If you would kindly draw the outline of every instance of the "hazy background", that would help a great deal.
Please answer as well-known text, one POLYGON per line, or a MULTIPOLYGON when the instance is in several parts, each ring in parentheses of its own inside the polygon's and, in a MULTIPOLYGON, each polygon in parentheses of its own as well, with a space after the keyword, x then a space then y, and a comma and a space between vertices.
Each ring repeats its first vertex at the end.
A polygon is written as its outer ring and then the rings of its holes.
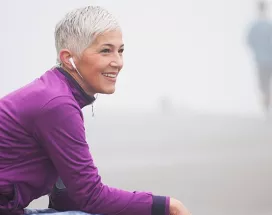
MULTIPOLYGON (((156 194, 173 196, 181 200, 194 214, 207 215, 237 215, 252 214, 265 215, 272 214, 271 125, 264 121, 259 101, 254 61, 245 41, 249 26, 256 16, 255 0, 171 0, 167 1, 143 0, 134 1, 122 0, 98 0, 94 1, 50 0, 45 1, 31 0, 0 0, 0 54, 1 60, 0 97, 40 76, 55 64, 54 29, 55 25, 68 11, 77 7, 95 4, 104 6, 117 16, 123 28, 125 47, 125 66, 118 80, 116 93, 110 96, 100 95, 94 106, 95 118, 91 116, 91 106, 84 109, 87 134, 96 163, 106 184, 129 190, 141 190, 152 191, 156 194)), ((30 207, 47 207, 47 198, 45 197, 32 203, 30 207)))

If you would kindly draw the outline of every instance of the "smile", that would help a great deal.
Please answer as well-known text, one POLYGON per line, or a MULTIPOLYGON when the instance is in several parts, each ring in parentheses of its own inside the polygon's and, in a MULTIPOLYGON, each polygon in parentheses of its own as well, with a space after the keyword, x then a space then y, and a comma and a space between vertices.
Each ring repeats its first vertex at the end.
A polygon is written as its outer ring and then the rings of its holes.
POLYGON ((116 78, 117 76, 117 74, 103 73, 102 74, 103 76, 112 78, 116 78))

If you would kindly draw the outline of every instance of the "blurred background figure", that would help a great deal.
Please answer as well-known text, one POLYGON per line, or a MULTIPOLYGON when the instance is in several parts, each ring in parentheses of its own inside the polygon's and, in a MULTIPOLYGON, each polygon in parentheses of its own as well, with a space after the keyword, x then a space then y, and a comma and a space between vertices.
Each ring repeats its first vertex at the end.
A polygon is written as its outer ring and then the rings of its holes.
POLYGON ((250 29, 248 36, 248 43, 254 55, 256 62, 257 72, 260 92, 262 97, 262 102, 265 113, 268 118, 271 104, 270 87, 270 82, 272 71, 272 24, 268 16, 268 3, 265 1, 257 1, 257 9, 258 15, 257 20, 255 20, 250 29))

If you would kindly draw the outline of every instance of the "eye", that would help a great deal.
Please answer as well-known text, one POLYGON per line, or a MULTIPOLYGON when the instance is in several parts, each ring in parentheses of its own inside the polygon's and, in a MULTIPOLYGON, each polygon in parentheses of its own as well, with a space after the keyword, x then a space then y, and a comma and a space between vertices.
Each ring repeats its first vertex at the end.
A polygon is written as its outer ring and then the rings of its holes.
POLYGON ((111 50, 109 49, 105 49, 101 50, 101 53, 110 53, 111 50))
POLYGON ((119 52, 120 53, 122 54, 124 51, 124 49, 120 49, 119 52))

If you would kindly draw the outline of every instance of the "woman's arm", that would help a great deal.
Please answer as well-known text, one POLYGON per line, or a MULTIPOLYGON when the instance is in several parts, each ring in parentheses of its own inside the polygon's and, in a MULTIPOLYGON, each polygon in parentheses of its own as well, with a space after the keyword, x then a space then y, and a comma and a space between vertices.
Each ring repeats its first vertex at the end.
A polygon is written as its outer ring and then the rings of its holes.
POLYGON ((85 136, 85 130, 81 111, 74 101, 71 97, 60 96, 52 100, 44 107, 35 121, 35 137, 39 141, 53 163, 59 174, 59 175, 67 189, 67 194, 77 206, 79 210, 89 213, 97 214, 140 215, 169 215, 169 198, 158 196, 154 196, 150 193, 142 192, 130 192, 106 186, 101 182, 101 178, 91 156, 85 136))

